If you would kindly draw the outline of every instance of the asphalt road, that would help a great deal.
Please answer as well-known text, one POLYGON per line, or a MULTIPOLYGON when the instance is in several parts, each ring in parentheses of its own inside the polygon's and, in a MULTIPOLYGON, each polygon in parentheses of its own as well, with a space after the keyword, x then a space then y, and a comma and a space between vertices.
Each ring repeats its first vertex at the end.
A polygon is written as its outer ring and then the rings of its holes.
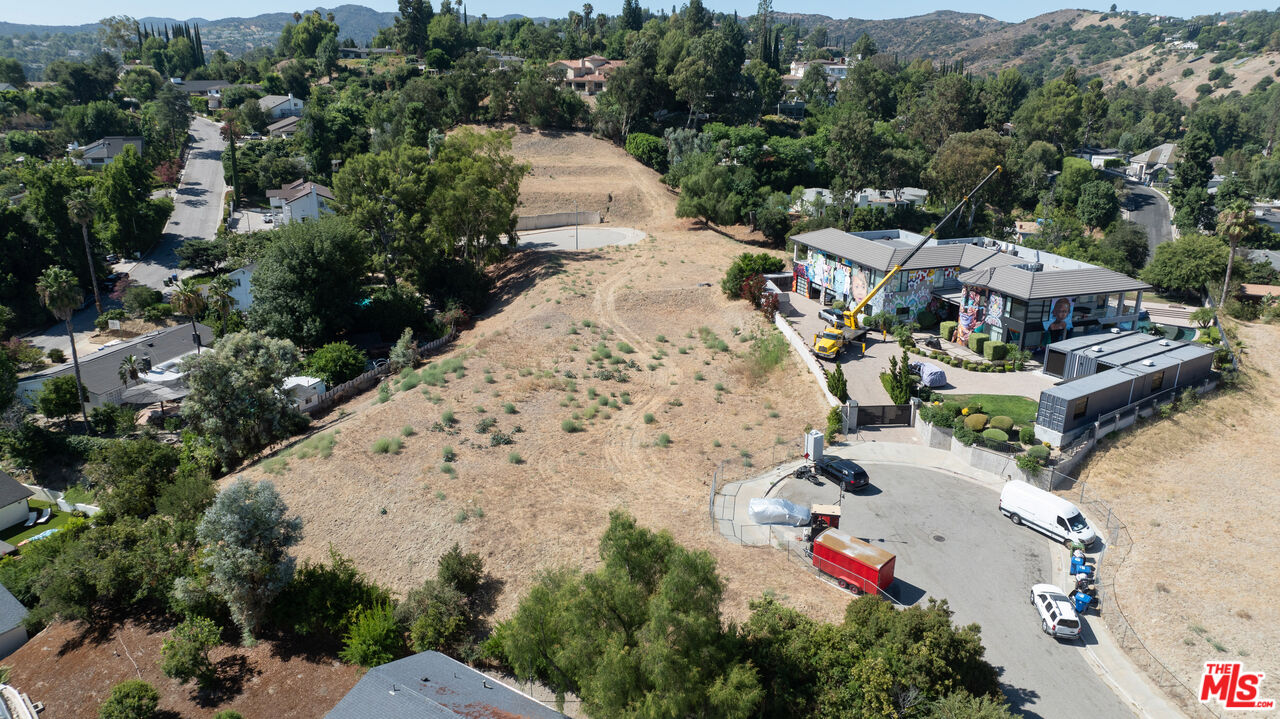
MULTIPOLYGON (((958 624, 979 623, 987 660, 999 669, 1001 686, 1012 707, 1020 716, 1045 719, 1065 717, 1132 718, 1134 714, 1099 677, 1085 659, 1082 643, 1062 643, 1041 633, 1038 613, 1029 603, 1030 586, 1042 582, 1054 583, 1050 553, 1057 547, 1045 536, 1011 523, 998 512, 998 495, 992 489, 945 474, 915 467, 866 464, 872 483, 867 490, 843 495, 841 529, 898 555, 892 592, 902 604, 927 603, 927 597, 946 598, 958 624)), ((791 478, 774 494, 802 504, 835 503, 840 494, 832 484, 820 488, 791 478)), ((1085 642, 1093 642, 1087 623, 1102 621, 1095 615, 1085 615, 1085 642)))
MULTIPOLYGON (((221 158, 225 143, 220 136, 220 126, 202 117, 196 116, 189 130, 194 137, 184 174, 174 197, 175 208, 157 245, 138 262, 127 261, 115 265, 115 271, 128 272, 133 281, 166 291, 162 281, 173 274, 183 276, 194 274, 194 270, 179 270, 175 249, 188 240, 208 240, 214 238, 221 215, 221 199, 225 190, 221 158)), ((76 348, 82 355, 97 348, 87 344, 87 337, 94 330, 93 323, 97 313, 91 302, 73 316, 73 325, 78 339, 76 348)), ((26 336, 33 344, 44 349, 58 348, 69 354, 71 348, 64 324, 58 323, 44 332, 26 336)), ((104 295, 104 310, 112 306, 104 295)))
POLYGON ((1173 239, 1172 212, 1170 205, 1158 191, 1135 182, 1126 181, 1125 185, 1128 192, 1123 204, 1130 220, 1143 226, 1147 231, 1150 254, 1154 255, 1156 246, 1173 239))

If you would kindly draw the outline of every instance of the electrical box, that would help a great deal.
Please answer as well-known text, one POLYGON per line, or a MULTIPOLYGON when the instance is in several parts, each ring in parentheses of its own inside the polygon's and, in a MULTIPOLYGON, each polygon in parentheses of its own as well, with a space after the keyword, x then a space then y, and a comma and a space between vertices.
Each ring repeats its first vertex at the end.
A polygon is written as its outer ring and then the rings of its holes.
POLYGON ((824 448, 823 443, 824 440, 823 433, 817 430, 811 430, 805 435, 804 442, 804 447, 805 457, 815 462, 819 461, 822 457, 824 448))

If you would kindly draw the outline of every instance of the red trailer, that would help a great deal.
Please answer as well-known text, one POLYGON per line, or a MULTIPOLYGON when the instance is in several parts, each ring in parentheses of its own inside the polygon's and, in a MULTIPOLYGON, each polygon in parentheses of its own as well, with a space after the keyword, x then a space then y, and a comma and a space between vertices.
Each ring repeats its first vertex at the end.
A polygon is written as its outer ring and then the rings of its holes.
POLYGON ((813 541, 812 564, 822 572, 835 578, 842 588, 853 588, 857 591, 874 594, 889 587, 894 577, 895 555, 889 552, 871 545, 837 529, 829 528, 817 535, 813 541))

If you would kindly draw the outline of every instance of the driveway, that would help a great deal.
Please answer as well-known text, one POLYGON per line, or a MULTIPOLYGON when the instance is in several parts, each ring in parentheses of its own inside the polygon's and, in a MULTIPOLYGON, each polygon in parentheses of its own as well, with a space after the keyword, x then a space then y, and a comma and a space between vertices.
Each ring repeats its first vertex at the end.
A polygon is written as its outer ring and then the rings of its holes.
POLYGON ((1155 249, 1159 244, 1173 240, 1172 211, 1168 202, 1158 191, 1127 179, 1124 187, 1129 191, 1121 207, 1127 212, 1128 219, 1143 226, 1147 232, 1150 254, 1154 255, 1155 249))
MULTIPOLYGON (((843 494, 841 529, 897 555, 893 594, 904 604, 926 604, 928 596, 947 600, 957 624, 979 623, 987 659, 999 670, 1002 689, 1014 710, 1023 717, 1134 717, 1133 713, 1086 661, 1086 648, 1080 643, 1061 643, 1041 633, 1038 616, 1028 600, 1030 587, 1037 582, 1057 583, 1050 552, 1065 551, 1042 535, 1010 523, 997 510, 998 495, 993 488, 938 471, 912 466, 866 463, 872 485, 864 492, 843 494)), ((788 479, 771 494, 804 504, 839 502, 841 493, 831 483, 819 488, 807 482, 788 479)), ((797 567, 797 581, 819 581, 797 567)), ((1096 615, 1086 615, 1085 622, 1102 622, 1096 615)), ((1086 642, 1096 642, 1086 626, 1086 642)))
MULTIPOLYGON (((890 334, 886 341, 879 332, 873 331, 867 335, 865 354, 852 350, 846 350, 841 359, 850 398, 864 405, 890 404, 891 400, 880 379, 880 374, 889 370, 890 357, 901 358, 903 350, 890 334)), ((1014 394, 1038 401, 1041 391, 1053 385, 1056 380, 1037 371, 1029 371, 1010 373, 985 373, 944 366, 949 384, 941 391, 971 394, 1014 394)), ((827 323, 817 315, 822 307, 818 302, 788 291, 787 299, 791 309, 787 319, 808 345, 812 345, 812 337, 826 327, 827 323)), ((910 355, 911 361, 932 361, 925 357, 910 355)), ((825 360, 818 361, 832 371, 835 365, 825 360)))
MULTIPOLYGON (((184 276, 194 274, 195 270, 179 270, 175 249, 187 240, 208 240, 214 238, 221 218, 221 203, 225 188, 221 159, 225 143, 221 138, 219 125, 197 115, 189 129, 194 137, 183 176, 174 195, 175 209, 165 227, 160 242, 141 260, 136 262, 126 261, 115 265, 114 271, 128 272, 133 281, 164 291, 163 280, 173 274, 184 276)), ((77 338, 77 351, 83 355, 99 349, 86 341, 94 329, 93 322, 97 314, 91 301, 85 308, 75 313, 72 319, 77 338)), ((41 349, 57 348, 70 355, 70 345, 64 325, 59 323, 42 332, 29 335, 25 338, 41 349)), ((111 307, 104 296, 104 309, 111 307)))

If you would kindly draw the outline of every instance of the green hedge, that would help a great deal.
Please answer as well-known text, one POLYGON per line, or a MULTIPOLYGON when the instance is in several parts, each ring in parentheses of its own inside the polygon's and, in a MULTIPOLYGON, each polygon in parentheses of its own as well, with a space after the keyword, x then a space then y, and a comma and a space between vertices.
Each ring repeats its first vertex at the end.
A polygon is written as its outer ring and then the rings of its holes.
POLYGON ((970 334, 968 340, 968 348, 982 355, 985 344, 990 340, 990 335, 986 333, 975 332, 970 334))
POLYGON ((983 348, 983 354, 986 359, 990 361, 997 362, 1003 361, 1008 355, 1009 345, 1005 343, 993 341, 988 341, 983 348))
POLYGON ((1014 422, 1009 416, 995 416, 990 419, 988 425, 993 428, 1008 432, 1012 429, 1014 422))
POLYGON ((946 321, 940 323, 939 328, 941 339, 948 341, 952 341, 955 329, 959 324, 955 321, 946 321))
POLYGON ((1036 441, 1034 427, 1030 426, 1025 426, 1019 432, 1019 440, 1022 444, 1027 445, 1034 444, 1036 441))
POLYGON ((988 417, 989 416, 979 413, 968 415, 964 421, 965 426, 969 429, 976 432, 981 430, 987 425, 988 417))
POLYGON ((1028 448, 1027 453, 1030 456, 1041 461, 1046 460, 1050 454, 1050 450, 1046 447, 1042 445, 1035 445, 1028 448))
POLYGON ((1008 442, 1008 434, 1004 431, 994 428, 989 428, 982 432, 983 438, 989 440, 997 442, 1008 442))

